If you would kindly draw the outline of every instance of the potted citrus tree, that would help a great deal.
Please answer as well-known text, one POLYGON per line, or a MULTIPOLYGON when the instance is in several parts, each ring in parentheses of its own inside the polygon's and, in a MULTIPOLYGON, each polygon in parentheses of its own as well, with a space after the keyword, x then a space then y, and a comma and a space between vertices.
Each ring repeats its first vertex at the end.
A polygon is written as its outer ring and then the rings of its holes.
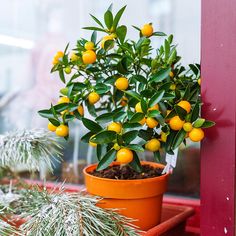
POLYGON ((69 53, 68 44, 64 51, 57 52, 53 60, 52 72, 59 73, 59 77, 65 85, 60 91, 60 96, 58 104, 52 104, 49 109, 39 111, 40 115, 49 119, 48 129, 67 140, 69 133, 69 123, 78 118, 89 131, 81 140, 88 143, 96 149, 98 163, 87 167, 84 171, 87 191, 92 194, 105 198, 98 205, 105 208, 121 208, 120 213, 138 220, 136 223, 141 229, 146 230, 160 223, 162 196, 166 189, 168 173, 163 173, 164 165, 158 164, 161 153, 173 154, 176 149, 188 139, 194 142, 201 141, 204 137, 203 129, 215 124, 200 117, 200 66, 192 63, 187 69, 182 66, 174 44, 172 35, 168 36, 163 32, 155 31, 152 23, 147 23, 141 28, 133 26, 137 31, 137 40, 126 39, 127 27, 118 23, 126 7, 121 8, 115 15, 110 6, 104 15, 104 23, 91 15, 97 26, 85 27, 84 29, 93 31, 90 39, 80 38, 73 50, 69 53), (141 161, 140 154, 146 150, 153 153, 154 162, 141 161), (163 43, 159 48, 153 48, 152 41, 161 38, 163 43))

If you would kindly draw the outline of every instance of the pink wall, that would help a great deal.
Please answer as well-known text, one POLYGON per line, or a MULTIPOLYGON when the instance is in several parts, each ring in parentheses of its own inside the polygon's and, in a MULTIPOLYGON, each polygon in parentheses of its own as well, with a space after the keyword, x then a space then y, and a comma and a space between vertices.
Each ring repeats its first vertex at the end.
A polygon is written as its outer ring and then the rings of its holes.
POLYGON ((201 236, 219 236, 224 235, 231 236, 235 235, 235 139, 235 116, 236 106, 235 102, 236 86, 236 0, 202 0, 201 58, 202 74, 202 94, 204 103, 203 110, 203 116, 216 121, 217 125, 212 129, 208 129, 206 133, 206 139, 203 141, 201 151, 201 236))

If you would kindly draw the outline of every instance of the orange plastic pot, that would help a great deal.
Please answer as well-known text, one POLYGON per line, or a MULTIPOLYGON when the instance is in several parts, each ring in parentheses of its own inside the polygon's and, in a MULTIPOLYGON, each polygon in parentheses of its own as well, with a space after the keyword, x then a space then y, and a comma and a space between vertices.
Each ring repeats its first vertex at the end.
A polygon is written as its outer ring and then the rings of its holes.
MULTIPOLYGON (((145 230, 145 231, 155 226, 160 223, 161 217, 162 203, 163 193, 166 191, 168 178, 168 174, 163 175, 159 177, 150 178, 146 179, 130 180, 118 180, 103 178, 96 177, 88 173, 90 173, 96 168, 97 164, 94 164, 89 166, 84 169, 85 183, 88 193, 99 196, 104 198, 98 204, 99 207, 106 208, 118 208, 120 214, 137 220, 133 223, 141 228, 139 229, 145 230)), ((160 168, 164 168, 164 166, 160 164, 149 162, 142 162, 142 164, 148 164, 154 167, 160 168)), ((112 164, 116 166, 116 163, 112 164)))

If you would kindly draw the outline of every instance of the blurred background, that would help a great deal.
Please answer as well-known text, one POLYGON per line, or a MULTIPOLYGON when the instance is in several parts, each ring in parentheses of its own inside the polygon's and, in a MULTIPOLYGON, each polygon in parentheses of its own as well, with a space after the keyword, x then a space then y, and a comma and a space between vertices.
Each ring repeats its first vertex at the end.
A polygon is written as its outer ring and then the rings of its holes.
MULTIPOLYGON (((89 37, 91 32, 80 29, 85 26, 90 26, 94 24, 89 15, 89 12, 102 20, 103 14, 111 2, 106 0, 95 1, 91 0, 11 0, 1 2, 0 15, 0 118, 0 134, 16 129, 43 127, 47 127, 47 121, 37 114, 38 110, 48 108, 50 103, 55 103, 58 99, 58 89, 64 87, 56 75, 50 73, 53 57, 56 52, 64 49, 68 41, 72 49, 78 37, 89 37)), ((128 5, 121 22, 129 26, 128 31, 128 36, 134 39, 138 37, 137 31, 133 29, 131 25, 140 27, 146 23, 152 22, 155 30, 175 35, 174 40, 178 45, 178 54, 183 57, 182 61, 184 65, 200 62, 200 0, 189 1, 185 0, 114 0, 113 11, 120 9, 124 5, 128 5)), ((193 197, 199 197, 200 153, 199 145, 190 143, 187 147, 180 150, 178 158, 178 165, 170 179, 169 188, 169 193, 193 197)), ((79 142, 80 137, 86 132, 81 127, 79 122, 75 122, 73 132, 68 143, 64 143, 65 149, 64 158, 65 162, 61 165, 57 164, 55 169, 56 179, 74 183, 83 183, 81 170, 86 163, 94 162, 94 149, 83 143, 79 142)), ((154 45, 158 46, 161 42, 159 38, 155 37, 154 45)), ((145 158, 150 159, 147 152, 145 158)))

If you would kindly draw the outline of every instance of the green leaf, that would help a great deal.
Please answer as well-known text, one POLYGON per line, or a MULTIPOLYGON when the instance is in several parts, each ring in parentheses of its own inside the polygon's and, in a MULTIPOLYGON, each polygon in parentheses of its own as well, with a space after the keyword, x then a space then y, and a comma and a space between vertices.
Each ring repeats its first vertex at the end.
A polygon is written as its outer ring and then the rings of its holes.
POLYGON ((176 114, 177 113, 181 120, 185 120, 186 114, 187 116, 187 111, 181 107, 177 105, 175 107, 176 114))
POLYGON ((150 110, 148 113, 148 117, 158 117, 156 116, 160 115, 160 111, 156 110, 150 110))
POLYGON ((148 130, 141 129, 140 131, 139 129, 139 133, 138 136, 143 139, 147 141, 151 139, 153 135, 153 130, 151 129, 146 129, 148 130))
POLYGON ((162 99, 163 100, 171 100, 175 98, 175 95, 171 93, 165 93, 162 99))
POLYGON ((145 114, 140 112, 136 113, 131 117, 131 118, 129 122, 131 123, 135 123, 141 121, 145 116, 145 114))
POLYGON ((99 122, 103 123, 102 122, 106 123, 112 121, 112 117, 113 113, 107 113, 103 114, 99 116, 95 119, 95 121, 99 122))
POLYGON ((97 31, 106 32, 106 30, 102 28, 94 27, 84 27, 82 28, 86 30, 90 30, 97 31))
POLYGON ((190 85, 187 85, 187 86, 184 93, 183 98, 183 100, 188 100, 189 96, 190 96, 190 91, 191 93, 190 89, 190 85))
POLYGON ((152 96, 149 102, 149 108, 154 106, 155 105, 159 102, 160 102, 163 97, 165 93, 165 91, 158 91, 157 93, 152 96))
POLYGON ((178 147, 179 147, 181 143, 182 143, 185 138, 186 134, 186 130, 185 132, 182 128, 179 132, 178 130, 178 132, 174 139, 172 146, 173 150, 174 150, 178 147))
POLYGON ((91 131, 96 133, 101 131, 102 129, 102 127, 93 121, 86 118, 82 118, 83 125, 88 129, 91 131))
POLYGON ((193 64, 189 64, 190 69, 191 69, 196 76, 198 75, 199 71, 198 67, 197 67, 193 64))
POLYGON ((104 28, 103 24, 94 16, 91 14, 90 15, 96 23, 102 27, 103 28, 104 28))
POLYGON ((169 40, 165 40, 164 44, 165 54, 165 59, 166 61, 169 56, 170 50, 170 45, 168 41, 169 40))
POLYGON ((147 82, 147 80, 144 76, 140 75, 133 75, 130 79, 130 81, 134 82, 132 81, 137 81, 141 83, 146 84, 147 82))
POLYGON ((115 113, 112 118, 113 118, 113 121, 118 122, 123 120, 126 116, 126 112, 120 111, 116 113, 115 113))
POLYGON ((104 44, 104 50, 107 51, 113 48, 114 46, 114 40, 110 39, 112 40, 106 40, 104 44))
POLYGON ((139 101, 141 100, 141 97, 140 96, 137 92, 130 90, 126 91, 124 91, 125 93, 139 101))
POLYGON ((154 159, 158 164, 161 160, 161 156, 159 151, 155 152, 154 153, 154 159))
POLYGON ((87 133, 83 136, 81 137, 81 141, 87 143, 89 143, 90 139, 94 134, 93 132, 89 132, 87 133))
POLYGON ((98 162, 99 161, 101 160, 102 150, 102 146, 98 144, 96 150, 98 162))
POLYGON ((170 56, 167 61, 167 64, 172 65, 174 61, 175 61, 177 56, 177 52, 175 48, 171 51, 170 56))
POLYGON ((197 102, 194 107, 192 111, 191 118, 191 123, 193 123, 197 118, 198 120, 198 118, 200 114, 200 104, 197 102))
POLYGON ((95 143, 100 144, 110 143, 116 139, 116 132, 114 131, 105 130, 103 131, 102 131, 95 135, 91 140, 91 141, 95 143))
POLYGON ((46 118, 52 118, 53 120, 54 116, 51 110, 45 110, 47 109, 38 111, 38 114, 43 117, 46 118))
POLYGON ((143 98, 141 100, 141 108, 144 114, 145 113, 146 113, 148 109, 148 105, 146 100, 143 98))
POLYGON ((141 31, 140 28, 139 28, 136 26, 132 25, 132 27, 140 32, 141 31))
POLYGON ((124 25, 117 27, 116 32, 116 33, 118 37, 122 44, 124 42, 127 32, 127 27, 124 25))
POLYGON ((60 69, 59 72, 59 76, 62 82, 65 83, 65 78, 63 69, 60 69))
POLYGON ((113 149, 112 149, 108 151, 102 158, 99 162, 98 166, 97 167, 97 171, 100 171, 107 168, 116 158, 116 151, 113 149))
POLYGON ((199 118, 193 123, 193 127, 195 128, 199 128, 203 126, 202 125, 205 123, 205 119, 201 118, 199 118))
POLYGON ((54 126, 58 127, 60 124, 61 123, 57 120, 52 118, 49 118, 49 120, 54 126))
POLYGON ((171 70, 171 68, 166 68, 168 69, 162 69, 155 74, 150 78, 150 82, 158 82, 162 81, 170 76, 169 75, 169 74, 171 70))
POLYGON ((124 123, 123 126, 124 129, 132 129, 141 127, 142 125, 138 123, 124 123))
MULTIPOLYGON (((118 62, 117 67, 118 72, 122 74, 126 74, 128 71, 127 57, 124 57, 118 62)), ((109 41, 108 39, 106 42, 109 41)))
POLYGON ((136 144, 131 144, 126 147, 131 150, 140 152, 144 152, 144 148, 140 145, 136 144))
POLYGON ((95 90, 98 94, 102 94, 107 93, 110 89, 110 87, 105 84, 101 83, 97 83, 99 84, 96 84, 94 88, 95 90))
POLYGON ((121 8, 117 13, 114 18, 113 25, 114 30, 116 30, 117 26, 124 11, 126 7, 127 6, 125 6, 121 8))
POLYGON ((131 163, 129 163, 129 166, 135 170, 136 172, 141 173, 142 171, 142 167, 138 156, 136 152, 133 152, 133 159, 131 163))
POLYGON ((108 29, 111 29, 113 22, 113 16, 111 11, 109 10, 107 10, 104 15, 104 21, 108 29))
POLYGON ((165 36, 167 35, 163 32, 155 32, 151 35, 156 36, 165 36))
POLYGON ((216 123, 212 121, 206 120, 201 127, 202 128, 208 128, 214 126, 216 123))
POLYGON ((136 138, 137 138, 139 131, 135 130, 131 130, 133 131, 126 132, 126 133, 122 135, 123 140, 128 144, 134 140, 136 138))
POLYGON ((97 31, 93 31, 93 32, 91 36, 91 41, 95 44, 96 44, 97 36, 97 31))

